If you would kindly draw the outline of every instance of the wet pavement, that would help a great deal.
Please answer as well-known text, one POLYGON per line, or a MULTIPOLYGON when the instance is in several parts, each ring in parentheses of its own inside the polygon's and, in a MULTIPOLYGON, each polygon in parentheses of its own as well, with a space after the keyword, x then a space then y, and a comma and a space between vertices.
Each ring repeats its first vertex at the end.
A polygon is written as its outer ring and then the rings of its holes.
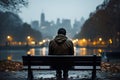
MULTIPOLYGON (((27 71, 22 70, 22 63, 10 61, 1 61, 0 64, 0 80, 26 80, 27 78, 27 71)), ((101 66, 101 70, 99 71, 97 71, 97 79, 95 80, 120 80, 120 63, 110 63, 102 62, 101 66)), ((69 71, 69 76, 68 80, 91 80, 91 71, 69 71)), ((34 79, 35 80, 56 80, 55 73, 55 71, 33 71, 34 79)))
MULTIPOLYGON (((10 71, 2 72, 1 70, 0 75, 0 80, 26 80, 27 78, 27 71, 10 71)), ((70 71, 69 74, 69 79, 67 80, 90 80, 91 78, 91 71, 70 71)), ((56 80, 55 73, 55 71, 33 71, 34 79, 35 80, 56 80)), ((120 80, 120 74, 118 71, 117 73, 102 71, 97 71, 97 80, 120 80)))

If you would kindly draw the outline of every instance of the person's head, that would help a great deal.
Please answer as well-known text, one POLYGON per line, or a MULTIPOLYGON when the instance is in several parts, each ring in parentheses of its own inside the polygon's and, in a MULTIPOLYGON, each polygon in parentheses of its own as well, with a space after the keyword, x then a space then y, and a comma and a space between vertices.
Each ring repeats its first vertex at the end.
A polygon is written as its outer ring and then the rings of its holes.
POLYGON ((59 30, 58 28, 58 34, 61 34, 66 35, 66 30, 64 28, 60 28, 59 30))

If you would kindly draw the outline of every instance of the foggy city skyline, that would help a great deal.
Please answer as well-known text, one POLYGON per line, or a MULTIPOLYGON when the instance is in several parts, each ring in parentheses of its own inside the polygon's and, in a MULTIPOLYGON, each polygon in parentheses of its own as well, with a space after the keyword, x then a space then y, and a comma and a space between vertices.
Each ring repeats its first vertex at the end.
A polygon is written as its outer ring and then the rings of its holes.
POLYGON ((91 1, 85 0, 74 0, 76 1, 70 0, 52 0, 51 2, 44 0, 40 0, 32 1, 34 0, 29 0, 29 4, 28 7, 24 8, 21 9, 21 13, 19 13, 19 14, 21 18, 24 22, 31 23, 31 21, 37 20, 40 21, 40 16, 42 12, 45 13, 46 17, 46 20, 51 21, 52 21, 56 22, 57 18, 64 19, 70 19, 72 24, 73 24, 74 20, 77 19, 75 20, 79 20, 83 17, 85 19, 87 19, 88 18, 90 13, 95 11, 97 6, 103 3, 104 0, 89 0, 91 1))

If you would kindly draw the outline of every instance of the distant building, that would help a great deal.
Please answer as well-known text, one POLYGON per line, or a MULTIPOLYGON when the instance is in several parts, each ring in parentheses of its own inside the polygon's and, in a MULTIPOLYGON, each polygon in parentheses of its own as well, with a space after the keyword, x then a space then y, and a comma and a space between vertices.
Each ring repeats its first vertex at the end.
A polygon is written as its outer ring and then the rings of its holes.
POLYGON ((85 20, 83 16, 80 20, 81 26, 83 25, 85 21, 85 20))
POLYGON ((39 30, 40 29, 39 25, 39 21, 36 20, 31 22, 31 27, 36 30, 39 30))
POLYGON ((69 19, 62 19, 62 26, 64 29, 65 27, 68 32, 72 29, 71 23, 71 20, 69 19))
POLYGON ((72 32, 71 20, 69 19, 62 19, 62 27, 66 29, 67 30, 67 34, 70 38, 71 37, 73 36, 71 30, 72 32))
POLYGON ((56 24, 58 25, 62 24, 60 22, 60 18, 57 18, 57 20, 56 24))
POLYGON ((76 20, 75 19, 73 26, 73 30, 74 34, 78 34, 78 33, 80 30, 81 22, 76 20))
POLYGON ((39 26, 44 26, 45 24, 45 14, 43 13, 41 13, 41 17, 40 22, 41 25, 39 26))
POLYGON ((60 20, 60 18, 57 18, 56 23, 53 22, 55 21, 50 21, 50 22, 45 19, 45 14, 42 12, 40 16, 41 16, 40 19, 40 31, 42 34, 44 39, 45 38, 50 38, 57 35, 56 34, 56 33, 59 28, 65 28, 67 31, 67 36, 73 38, 71 37, 75 37, 73 36, 80 31, 80 28, 84 21, 84 17, 83 19, 82 17, 80 21, 75 21, 72 27, 71 22, 71 20, 69 19, 64 19, 60 20))
POLYGON ((85 21, 83 17, 79 20, 76 20, 76 18, 73 25, 73 29, 72 30, 74 35, 78 34, 80 32, 81 28, 85 21))
POLYGON ((53 22, 52 23, 46 20, 45 19, 45 14, 43 13, 41 13, 40 24, 40 32, 42 33, 43 37, 45 37, 52 36, 51 31, 52 31, 51 26, 51 25, 53 22))
POLYGON ((70 30, 71 26, 71 20, 69 19, 62 19, 62 26, 65 28, 69 28, 70 30))

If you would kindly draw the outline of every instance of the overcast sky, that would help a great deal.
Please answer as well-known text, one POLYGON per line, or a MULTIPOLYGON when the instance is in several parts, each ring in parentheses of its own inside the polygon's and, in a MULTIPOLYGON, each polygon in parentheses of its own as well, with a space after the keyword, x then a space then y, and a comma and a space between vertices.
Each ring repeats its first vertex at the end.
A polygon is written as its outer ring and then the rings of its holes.
POLYGON ((23 12, 19 13, 19 14, 21 18, 24 22, 28 22, 29 23, 34 20, 39 20, 40 22, 40 15, 43 11, 45 14, 45 19, 49 21, 56 21, 57 18, 64 19, 62 18, 67 19, 71 19, 72 21, 72 23, 75 19, 80 20, 82 16, 83 17, 86 19, 88 18, 90 13, 95 11, 96 10, 96 6, 97 6, 103 3, 104 0, 29 0, 29 6, 26 8, 22 8, 21 11, 23 12))

